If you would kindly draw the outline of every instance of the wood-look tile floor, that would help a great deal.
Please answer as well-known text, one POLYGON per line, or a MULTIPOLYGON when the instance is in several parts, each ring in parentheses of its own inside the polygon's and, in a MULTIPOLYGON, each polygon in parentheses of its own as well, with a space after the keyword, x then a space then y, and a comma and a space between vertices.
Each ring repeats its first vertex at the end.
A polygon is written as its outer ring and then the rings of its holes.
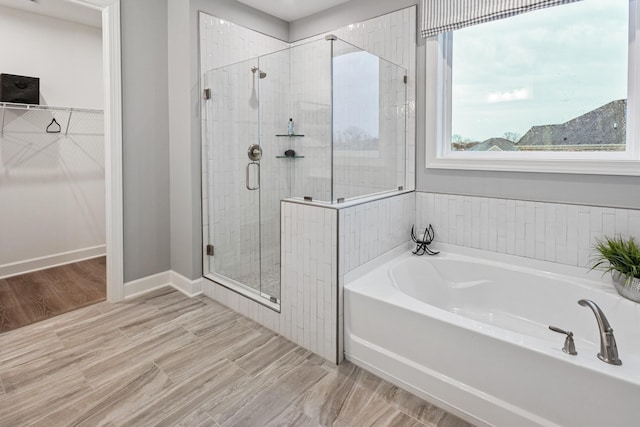
POLYGON ((347 362, 337 367, 250 320, 205 297, 189 298, 167 287, 125 303, 113 304, 103 302, 0 335, 0 426, 68 426, 72 425, 193 426, 435 426, 441 427, 468 426, 465 422, 347 362))
POLYGON ((106 294, 106 256, 83 261, 3 279, 0 279, 0 333, 11 330, 105 300, 106 294))

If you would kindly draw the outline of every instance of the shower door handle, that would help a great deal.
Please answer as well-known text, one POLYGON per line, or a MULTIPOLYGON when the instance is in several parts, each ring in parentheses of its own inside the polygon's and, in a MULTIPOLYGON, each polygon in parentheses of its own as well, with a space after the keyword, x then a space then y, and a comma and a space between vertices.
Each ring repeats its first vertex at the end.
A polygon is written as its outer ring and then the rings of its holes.
POLYGON ((246 188, 251 191, 258 190, 260 187, 260 164, 256 162, 251 162, 247 164, 246 169, 246 188), (253 187, 250 186, 250 169, 253 164, 257 167, 257 186, 253 187))

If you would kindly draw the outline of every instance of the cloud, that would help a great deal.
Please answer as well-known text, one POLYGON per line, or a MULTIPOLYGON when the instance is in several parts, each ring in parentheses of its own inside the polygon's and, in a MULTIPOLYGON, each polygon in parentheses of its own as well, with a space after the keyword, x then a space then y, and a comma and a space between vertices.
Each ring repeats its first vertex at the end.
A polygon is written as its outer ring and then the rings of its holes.
POLYGON ((531 126, 562 123, 614 100, 627 98, 628 0, 586 0, 536 11, 455 31, 453 35, 452 79, 452 132, 478 141, 501 135, 507 131, 524 134, 531 126))
POLYGON ((525 100, 531 98, 531 91, 527 88, 521 88, 510 91, 504 92, 490 92, 487 96, 487 102, 491 103, 506 102, 520 100, 525 100))

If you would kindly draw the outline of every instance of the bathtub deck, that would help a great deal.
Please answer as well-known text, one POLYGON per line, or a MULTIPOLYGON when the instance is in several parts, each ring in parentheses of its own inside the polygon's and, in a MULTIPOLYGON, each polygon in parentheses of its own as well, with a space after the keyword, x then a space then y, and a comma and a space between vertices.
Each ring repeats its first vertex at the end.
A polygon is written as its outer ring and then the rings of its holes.
POLYGON ((176 291, 166 288, 129 302, 117 304, 101 303, 0 335, 0 425, 150 425, 229 426, 285 425, 306 426, 327 425, 344 426, 412 426, 467 427, 467 423, 346 362, 336 367, 244 317, 204 297, 189 299, 176 291))

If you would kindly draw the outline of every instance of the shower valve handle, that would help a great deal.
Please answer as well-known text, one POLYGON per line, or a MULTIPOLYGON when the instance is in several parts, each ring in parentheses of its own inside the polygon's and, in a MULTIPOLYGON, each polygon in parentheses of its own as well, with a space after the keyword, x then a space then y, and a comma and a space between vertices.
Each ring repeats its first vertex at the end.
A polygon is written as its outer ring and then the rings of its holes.
POLYGON ((573 337, 573 333, 570 331, 566 331, 557 327, 553 326, 549 326, 549 329, 553 331, 558 333, 565 334, 566 337, 562 351, 568 354, 573 355, 578 355, 575 347, 575 343, 573 337))

